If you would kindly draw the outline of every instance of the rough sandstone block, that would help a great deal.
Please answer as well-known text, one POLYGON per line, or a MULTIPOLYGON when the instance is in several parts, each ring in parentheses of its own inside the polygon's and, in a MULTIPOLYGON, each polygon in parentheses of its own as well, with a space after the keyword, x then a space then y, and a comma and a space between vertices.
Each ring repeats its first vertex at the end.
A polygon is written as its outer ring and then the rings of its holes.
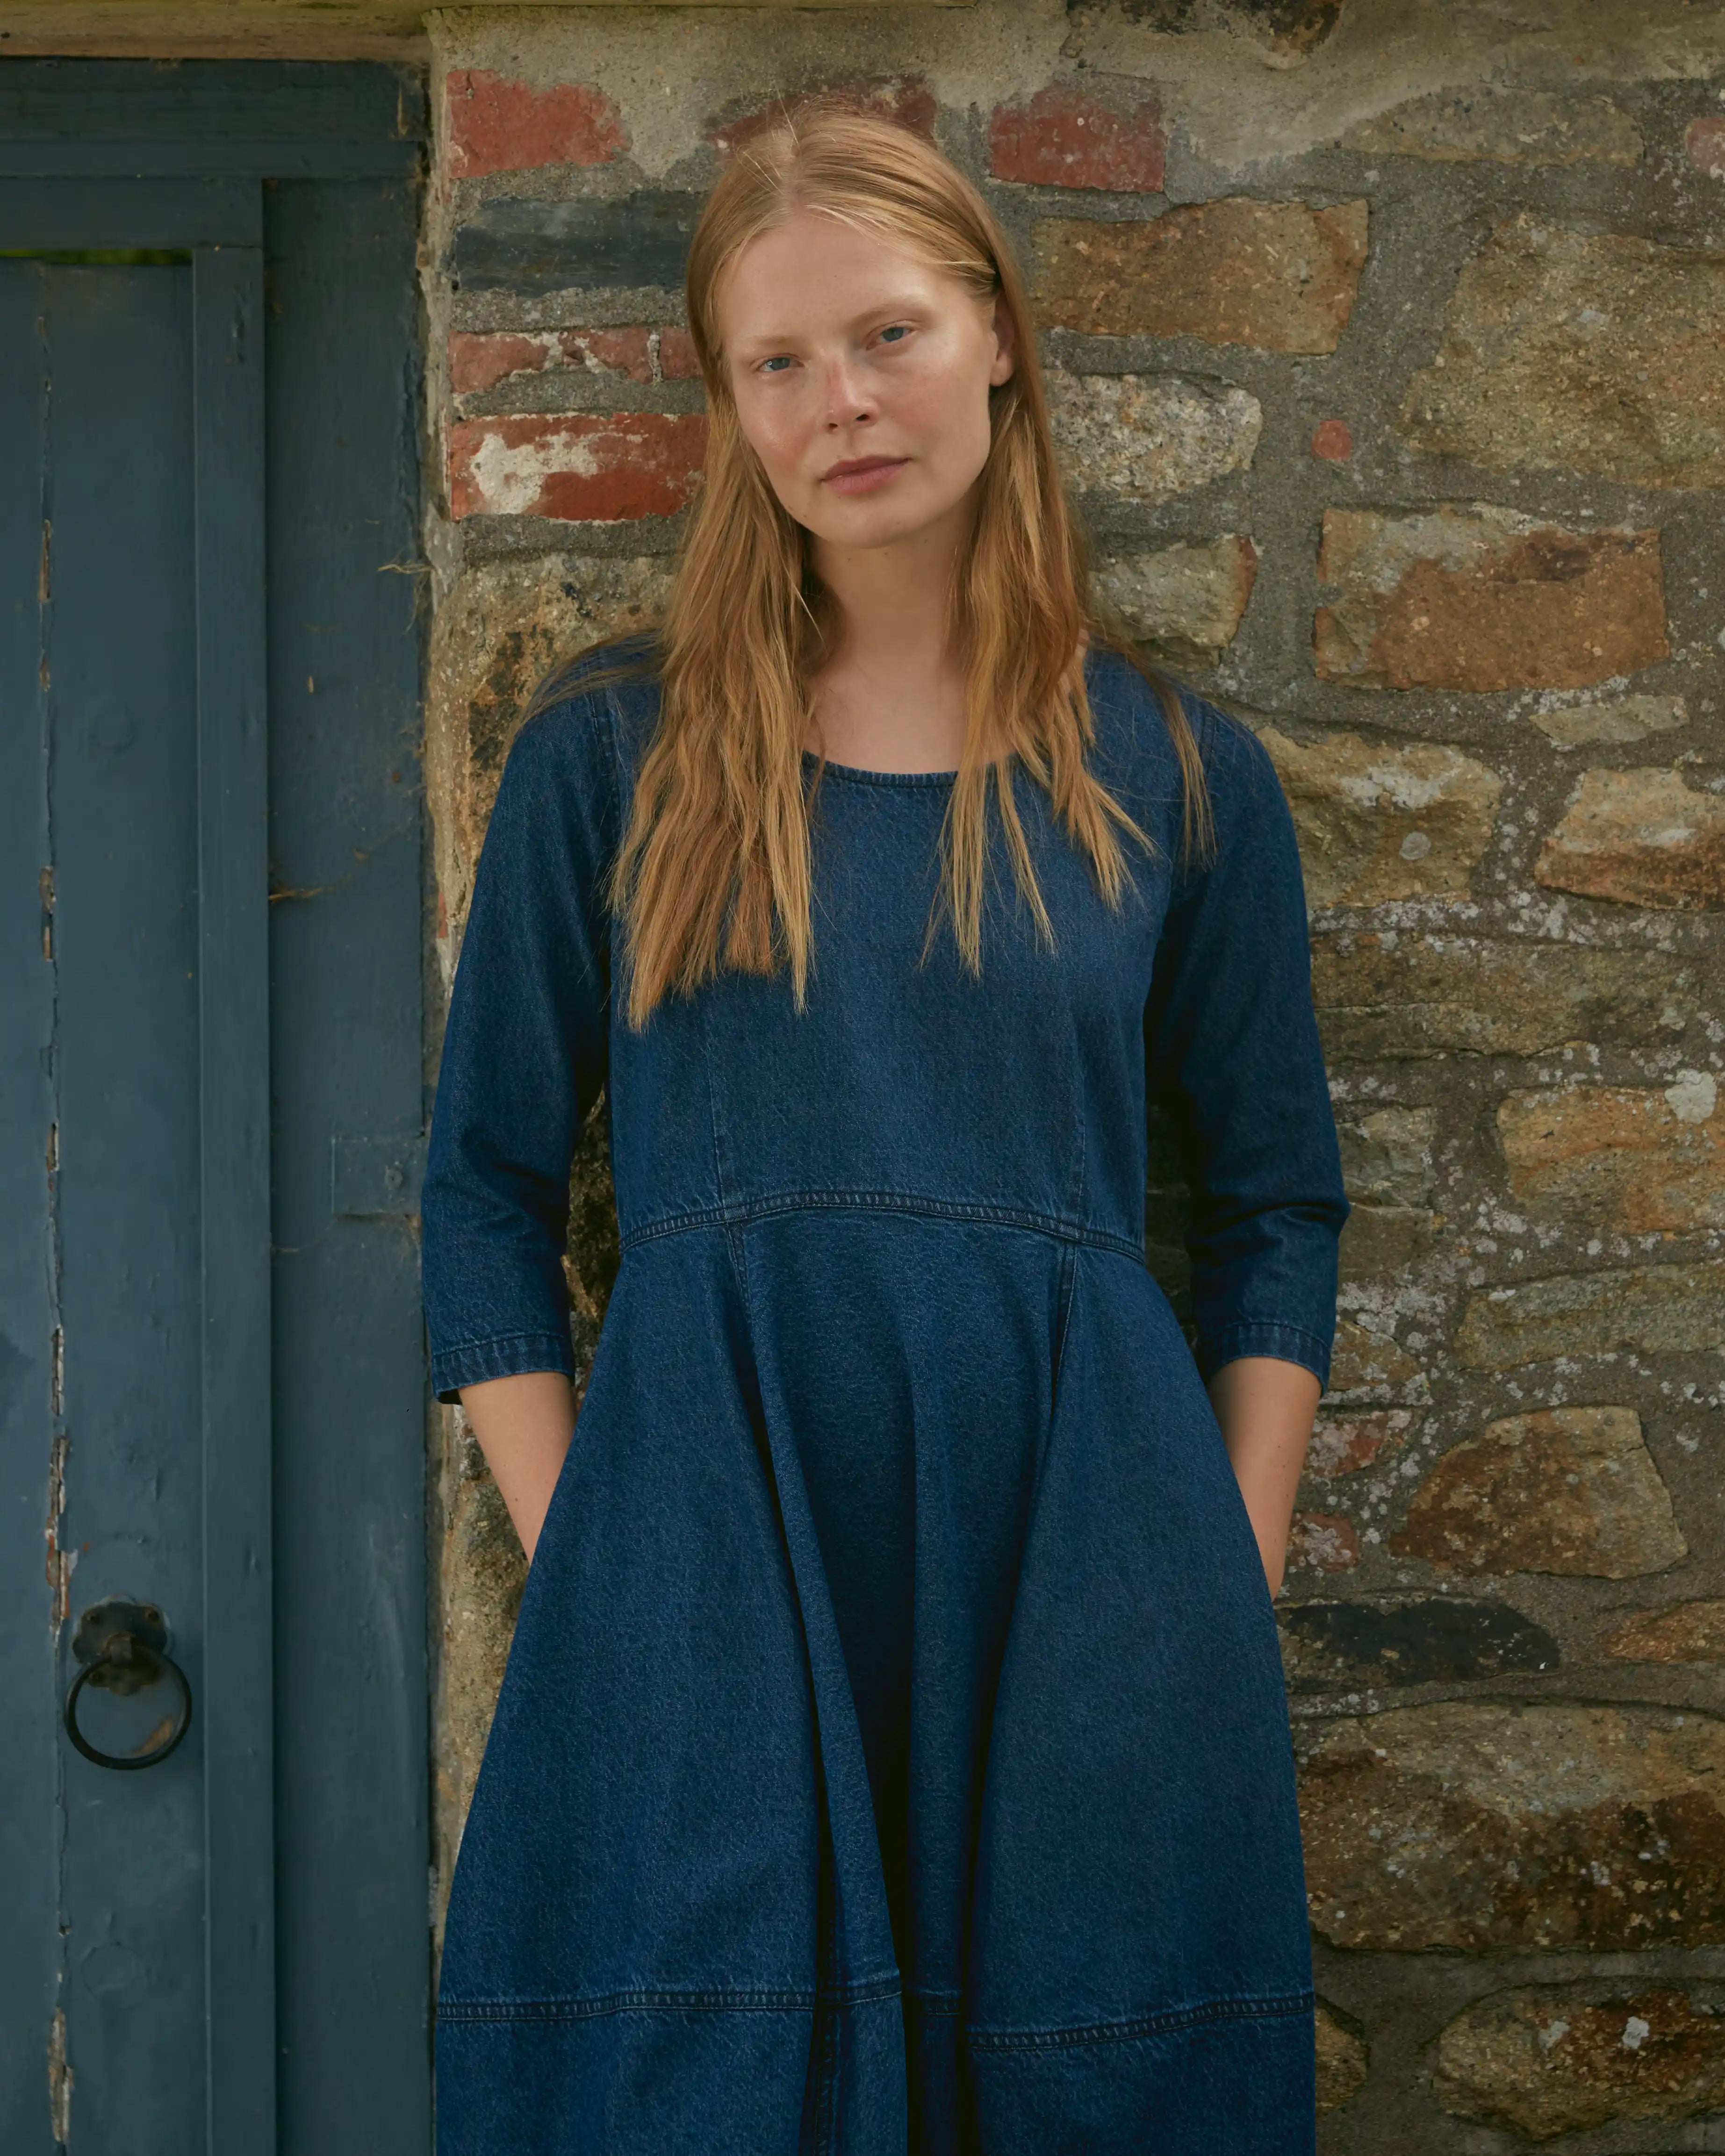
POLYGON ((1638 696, 1599 702, 1564 705, 1529 712, 1531 721, 1561 751, 1589 744, 1632 745, 1655 734, 1681 729, 1690 722, 1686 700, 1677 696, 1638 696))
POLYGON ((1597 1984, 1581 1992, 1555 1986, 1496 1993, 1456 2016, 1440 2035, 1434 2088, 1441 2105, 1454 2115, 1506 2126, 1537 2141, 1631 2120, 1680 2121, 1725 2107, 1725 2014, 1681 1991, 1664 1989, 1604 1995, 1597 1984))
POLYGON ((1308 1748, 1301 1776, 1301 1814, 1310 1905, 1315 1929, 1333 1946, 1368 1951, 1486 1950, 1615 1952, 1656 1945, 1695 1947, 1725 1942, 1725 1726, 1713 1717, 1653 1707, 1458 1702, 1411 1707, 1323 1723, 1308 1748))
POLYGON ((1305 1461, 1305 1474, 1325 1481, 1361 1471, 1374 1463, 1382 1453, 1400 1450, 1415 1419, 1408 1409, 1390 1409, 1337 1419, 1321 1419, 1315 1424, 1305 1461))
POLYGON ((1425 1398, 1425 1376, 1419 1363, 1392 1339, 1371 1332, 1355 1321, 1342 1317, 1337 1322, 1332 1352, 1329 1398, 1363 1391, 1401 1393, 1404 1397, 1425 1398))
POLYGON ((1681 1028, 1692 1011, 1694 998, 1681 962, 1665 953, 1597 950, 1568 943, 1471 940, 1373 934, 1348 939, 1319 938, 1313 947, 1313 988, 1327 1052, 1336 1060, 1425 1058, 1455 1051, 1527 1056, 1574 1040, 1618 1036, 1642 1040, 1656 1028, 1681 1028))
POLYGON ((1065 84, 1047 87, 1023 104, 996 107, 988 131, 989 171, 997 179, 1048 186, 1157 193, 1163 186, 1166 145, 1159 100, 1142 98, 1120 110, 1065 84))
POLYGON ((1332 1573, 1357 1568, 1361 1557, 1358 1534, 1353 1522, 1344 1515, 1298 1511, 1292 1517, 1287 1554, 1288 1568, 1309 1568, 1332 1573))
POLYGON ((1370 156, 1404 155, 1440 162, 1497 162, 1519 165, 1567 167, 1587 162, 1625 166, 1640 162, 1645 145, 1632 118, 1605 98, 1574 98, 1543 91, 1481 85, 1466 92, 1431 94, 1399 105, 1352 128, 1342 139, 1343 147, 1370 156))
POLYGON ((1209 664, 1232 642, 1255 586, 1259 557, 1250 537, 1230 534, 1206 545, 1179 544, 1153 552, 1111 558, 1099 564, 1094 580, 1098 597, 1132 635, 1175 665, 1209 664))
POLYGON ((1668 656, 1659 532, 1651 530, 1568 531, 1492 505, 1450 505, 1399 517, 1373 511, 1332 509, 1325 512, 1318 577, 1341 594, 1335 603, 1318 608, 1315 624, 1315 666, 1321 679, 1358 687, 1492 691, 1514 688, 1577 688, 1630 672, 1668 656))
POLYGON ((1322 2117, 1347 2103, 1365 2083, 1369 2056, 1363 2039, 1321 1999, 1316 2012, 1316 2110, 1322 2117))
POLYGON ((1666 1487, 1645 1445, 1639 1415, 1625 1407, 1557 1408, 1491 1421, 1479 1439, 1455 1445, 1442 1456, 1415 1492, 1403 1527, 1389 1543, 1394 1554, 1423 1558, 1442 1568, 1625 1578, 1665 1569, 1688 1554, 1666 1487))
POLYGON ((1553 1276, 1477 1293, 1470 1298, 1455 1342, 1455 1352, 1465 1366, 1478 1369, 1507 1369, 1533 1362, 1639 1349, 1649 1353, 1698 1353, 1725 1348, 1725 1260, 1707 1260, 1691 1265, 1609 1268, 1584 1275, 1553 1276))
POLYGON ((1287 794, 1299 837, 1308 903, 1314 907, 1374 904, 1418 896, 1462 896, 1492 836, 1502 784, 1496 772, 1455 749, 1435 744, 1378 745, 1348 732, 1302 744, 1268 726, 1260 734, 1287 794))
POLYGON ((1262 410, 1255 397, 1236 387, 1214 388, 1174 377, 1078 375, 1050 369, 1048 383, 1054 437, 1076 488, 1151 501, 1168 500, 1250 466, 1262 428, 1262 410))
POLYGON ((1725 1110, 1712 1074, 1688 1071, 1665 1089, 1592 1086, 1510 1094, 1499 1103, 1497 1122, 1515 1201, 1537 1215, 1614 1228, 1631 1235, 1696 1232, 1725 1227, 1725 1110))
POLYGON ((1337 1132, 1345 1184, 1350 1197, 1363 1203, 1395 1206, 1423 1206, 1432 1196, 1435 1179, 1432 1153, 1437 1114, 1432 1107, 1384 1106, 1356 1121, 1343 1120, 1337 1132))
POLYGON ((1615 1659, 1664 1664, 1705 1664, 1725 1662, 1725 1599, 1707 1599, 1681 1603, 1630 1617, 1601 1640, 1600 1652, 1615 1659))
POLYGON ((1302 1601, 1281 1604, 1278 1610, 1281 1652, 1287 1686, 1298 1694, 1358 1691, 1362 1688, 1468 1681, 1515 1671, 1555 1670, 1561 1664, 1558 1646, 1549 1633, 1506 1604, 1436 1597, 1396 1597, 1371 1601, 1302 1601))
POLYGON ((1697 169, 1709 177, 1725 177, 1725 119, 1710 116, 1692 120, 1686 131, 1685 146, 1687 157, 1697 169))
POLYGON ((439 888, 449 912, 459 921, 509 746, 535 687, 557 663, 592 642, 642 629, 657 618, 668 593, 668 564, 661 560, 552 557, 487 562, 470 568, 454 583, 437 612, 432 634, 428 687, 428 787, 437 836, 439 888))
POLYGON ((501 170, 521 170, 552 165, 588 166, 611 161, 629 146, 627 136, 618 108, 602 92, 583 85, 558 84, 541 90, 485 69, 454 69, 446 77, 444 167, 451 178, 475 177, 501 170))
POLYGON ((1351 314, 1367 252, 1368 208, 1363 200, 1320 209, 1307 204, 1230 198, 1168 210, 1158 218, 1106 223, 1063 218, 1040 220, 1034 228, 1036 302, 1042 325, 1101 336, 1193 336, 1214 346, 1243 345, 1276 352, 1317 354, 1335 352, 1351 314))
POLYGON ((1372 1285, 1409 1270, 1429 1257, 1435 1248, 1440 1218, 1425 1209, 1355 1204, 1342 1231, 1338 1260, 1341 1281, 1346 1285, 1372 1285))
POLYGON ((1692 790, 1676 772, 1658 768, 1589 771, 1559 825, 1547 839, 1534 866, 1535 880, 1548 887, 1646 907, 1694 911, 1725 908, 1725 797, 1692 790))
POLYGON ((699 369, 687 331, 679 328, 634 326, 618 328, 582 328, 484 333, 456 331, 449 337, 448 357, 450 388, 458 395, 480 393, 521 373, 539 373, 557 367, 579 367, 601 377, 623 376, 639 385, 698 377, 699 369))
POLYGON ((1461 275, 1446 311, 1443 341, 1432 366, 1414 375, 1400 411, 1399 429, 1415 447, 1497 471, 1560 468, 1644 486, 1715 486, 1725 480, 1725 254, 1670 247, 1632 235, 1571 232, 1525 213, 1498 227, 1461 275))
POLYGON ((449 429, 449 483, 452 516, 458 519, 480 513, 601 521, 673 515, 687 505, 701 471, 706 435, 705 415, 646 413, 506 415, 454 422, 449 429))

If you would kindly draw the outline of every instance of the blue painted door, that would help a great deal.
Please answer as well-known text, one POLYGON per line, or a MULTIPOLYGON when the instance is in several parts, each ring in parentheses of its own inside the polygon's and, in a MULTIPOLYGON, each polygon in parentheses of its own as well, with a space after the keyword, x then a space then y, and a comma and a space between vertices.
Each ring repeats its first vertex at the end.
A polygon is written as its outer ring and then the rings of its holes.
POLYGON ((0 1784, 0 2152, 24 2156, 424 2156, 429 2138, 424 1415, 412 1205, 424 1089, 413 249, 418 111, 415 86, 387 69, 11 63, 0 68, 0 1656, 10 1711, 0 1784))
MULTIPOLYGON (((194 1697, 203 1695, 198 761, 190 264, 96 268, 0 261, 0 494, 6 599, 0 649, 0 872, 5 875, 3 1117, 0 1117, 8 1453, 14 1521, 8 1573, 34 1575, 33 1636, 9 1642, 8 1668, 58 1686, 64 1661, 54 1651, 74 1610, 116 1592, 160 1607, 194 1697)), ((34 1861, 8 1868, 36 1905, 28 1943, 38 1967, 42 2085, 0 2131, 7 2149, 45 2148, 49 2094, 63 2122, 72 2091, 53 2053, 75 2056, 79 2123, 98 2147, 126 2148, 141 2119, 157 2123, 162 2148, 196 2148, 203 2133, 205 1862, 200 1744, 194 1739, 147 1773, 105 1771, 64 1746, 39 1714, 29 1747, 0 1753, 0 1813, 34 1829, 34 1861), (147 1996, 151 2042, 125 2041, 147 1996)), ((182 1703, 164 1676, 129 1698, 87 1689, 83 1719, 100 1749, 132 1755, 182 1703)))

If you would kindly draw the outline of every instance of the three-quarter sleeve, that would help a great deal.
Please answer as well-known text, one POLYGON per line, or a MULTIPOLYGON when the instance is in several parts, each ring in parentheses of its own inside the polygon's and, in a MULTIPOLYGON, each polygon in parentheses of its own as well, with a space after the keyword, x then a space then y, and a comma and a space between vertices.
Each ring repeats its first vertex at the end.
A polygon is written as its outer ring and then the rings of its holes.
POLYGON ((467 1383, 536 1370, 574 1373, 563 1265, 572 1158, 581 1127, 606 1078, 611 952, 603 882, 616 840, 619 787, 612 705, 597 694, 557 705, 524 726, 509 753, 481 855, 453 991, 438 1083, 421 1209, 423 1284, 434 1390, 447 1401, 467 1383))
POLYGON ((1206 1381, 1223 1364, 1241 1356, 1271 1356, 1303 1365, 1327 1385, 1335 1317, 1337 1237, 1347 1216, 1334 1122, 1312 999, 1306 907, 1293 823, 1275 771, 1260 744, 1240 724, 1188 697, 1198 728, 1215 824, 1214 853, 1178 878, 1159 945, 1145 1016, 1147 1091, 1175 1130, 1190 1197, 1188 1233, 1198 1364, 1206 1381))

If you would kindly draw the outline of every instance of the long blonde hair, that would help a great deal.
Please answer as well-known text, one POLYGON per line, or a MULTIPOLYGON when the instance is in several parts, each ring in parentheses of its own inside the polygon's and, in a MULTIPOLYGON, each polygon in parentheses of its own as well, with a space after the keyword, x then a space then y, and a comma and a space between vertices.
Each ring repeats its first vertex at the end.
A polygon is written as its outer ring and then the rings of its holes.
MULTIPOLYGON (((1088 765, 1095 732, 1082 670, 1086 644, 1122 641, 1095 613, 1082 544, 1060 485, 1029 308, 1009 244, 978 192, 932 145, 895 121, 819 106, 783 121, 739 151, 703 207, 685 274, 687 317, 706 391, 710 421, 704 473, 649 664, 660 683, 660 720, 637 776, 632 814, 612 875, 611 898, 624 929, 629 1021, 639 1028, 665 995, 693 991, 725 967, 767 975, 786 965, 798 1006, 803 1004, 811 956, 809 798, 803 759, 814 677, 831 644, 831 611, 812 568, 809 536, 778 502, 738 423, 716 316, 716 288, 745 247, 801 208, 829 216, 952 273, 979 300, 1003 299, 1014 334, 1014 372, 990 393, 991 441, 969 539, 950 592, 951 634, 967 670, 966 730, 942 833, 942 874, 931 934, 944 912, 966 967, 979 970, 993 805, 1022 896, 1042 938, 1053 936, 1014 791, 1019 767, 1042 788, 1110 906, 1119 906, 1128 879, 1122 841, 1149 843, 1088 765)), ((1202 764, 1177 694, 1154 675, 1185 783, 1187 843, 1208 836, 1202 764)), ((554 679, 534 701, 541 709, 556 696, 554 679)))

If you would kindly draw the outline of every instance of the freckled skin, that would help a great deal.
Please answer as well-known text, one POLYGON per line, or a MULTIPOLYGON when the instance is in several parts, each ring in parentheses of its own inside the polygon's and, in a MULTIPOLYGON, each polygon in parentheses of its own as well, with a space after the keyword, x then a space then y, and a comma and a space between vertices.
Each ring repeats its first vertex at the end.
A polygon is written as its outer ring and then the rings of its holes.
POLYGON ((993 301, 977 299, 953 275, 817 212, 803 211, 751 244, 726 275, 718 295, 722 338, 740 422, 784 509, 820 540, 843 547, 873 548, 922 536, 961 510, 987 459, 990 439, 986 388, 1004 382, 1013 371, 1009 328, 993 301), (906 459, 894 477, 865 494, 840 495, 823 477, 834 464, 875 456, 906 459))

